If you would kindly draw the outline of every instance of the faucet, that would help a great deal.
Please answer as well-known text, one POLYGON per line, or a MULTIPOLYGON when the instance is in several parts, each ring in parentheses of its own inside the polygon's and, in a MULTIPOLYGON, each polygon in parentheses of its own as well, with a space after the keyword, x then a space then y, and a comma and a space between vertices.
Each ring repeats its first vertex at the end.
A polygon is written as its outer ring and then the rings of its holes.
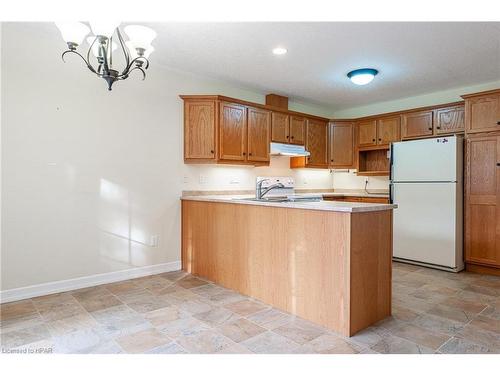
POLYGON ((258 200, 263 199, 264 195, 268 193, 270 191, 276 188, 285 188, 284 184, 280 183, 277 183, 270 186, 263 190, 262 191, 262 186, 263 182, 270 180, 268 179, 264 179, 259 181, 256 183, 256 197, 258 200))

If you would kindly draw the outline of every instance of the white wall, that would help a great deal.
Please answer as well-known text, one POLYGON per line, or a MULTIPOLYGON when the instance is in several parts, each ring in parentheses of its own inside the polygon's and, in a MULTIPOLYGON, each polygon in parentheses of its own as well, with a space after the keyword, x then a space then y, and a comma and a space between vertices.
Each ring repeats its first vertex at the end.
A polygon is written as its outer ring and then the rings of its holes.
MULTIPOLYGON (((59 57, 65 46, 54 24, 3 23, 1 66, 2 72, 2 213, 1 286, 2 290, 180 260, 180 208, 179 199, 182 190, 217 189, 252 189, 254 176, 261 174, 293 174, 301 186, 331 189, 332 179, 329 171, 289 171, 286 159, 273 159, 271 168, 185 166, 182 157, 182 103, 178 94, 221 94, 263 103, 264 95, 192 75, 165 69, 155 65, 154 57, 146 80, 141 82, 139 75, 117 83, 111 93, 107 91, 103 80, 92 76, 77 56, 69 56, 65 65, 59 57), (148 246, 152 234, 160 236, 159 247, 148 246), (199 184, 199 174, 206 176, 206 184, 199 184)), ((292 102, 290 107, 325 115, 329 110, 292 102)))

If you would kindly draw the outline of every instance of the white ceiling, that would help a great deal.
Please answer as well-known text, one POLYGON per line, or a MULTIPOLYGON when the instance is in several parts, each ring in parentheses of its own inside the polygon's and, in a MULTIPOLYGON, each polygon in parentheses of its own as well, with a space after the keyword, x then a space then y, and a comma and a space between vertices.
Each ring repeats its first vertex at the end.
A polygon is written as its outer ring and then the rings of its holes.
MULTIPOLYGON (((156 64, 213 77, 265 93, 271 92, 288 96, 292 99, 328 106, 332 111, 444 90, 500 80, 500 23, 359 23, 334 23, 149 23, 159 34, 153 44, 156 50, 151 57, 152 67, 156 64), (356 86, 347 79, 346 73, 354 68, 374 67, 381 72, 371 84, 364 86, 356 86), (288 48, 288 54, 281 56, 272 55, 271 50, 278 45, 288 48)), ((46 23, 42 28, 61 44, 60 34, 53 23, 46 23)))
POLYGON ((219 78, 265 92, 281 93, 295 99, 326 105, 334 109, 342 109, 382 101, 396 99, 453 88, 500 80, 500 22, 494 23, 334 23, 170 23, 150 24, 159 33, 154 60, 167 66, 219 78), (355 86, 345 76, 351 69, 373 67, 381 72, 372 83, 366 86, 355 86), (288 48, 288 55, 276 56, 271 53, 272 48, 279 45, 288 48))

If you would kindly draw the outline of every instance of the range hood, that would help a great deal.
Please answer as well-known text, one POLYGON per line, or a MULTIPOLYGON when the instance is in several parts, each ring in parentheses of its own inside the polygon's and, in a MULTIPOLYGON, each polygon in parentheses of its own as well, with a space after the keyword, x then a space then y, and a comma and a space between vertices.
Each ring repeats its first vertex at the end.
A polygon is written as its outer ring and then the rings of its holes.
POLYGON ((271 142, 270 147, 270 155, 277 156, 309 156, 311 153, 305 150, 305 146, 288 144, 277 143, 271 142))

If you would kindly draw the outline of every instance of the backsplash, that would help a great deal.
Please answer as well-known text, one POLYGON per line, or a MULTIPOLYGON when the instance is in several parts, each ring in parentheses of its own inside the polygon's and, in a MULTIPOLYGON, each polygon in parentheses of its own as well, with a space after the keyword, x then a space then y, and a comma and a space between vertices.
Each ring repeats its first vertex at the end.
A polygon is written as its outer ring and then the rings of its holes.
POLYGON ((389 176, 373 176, 369 177, 363 176, 358 176, 355 174, 355 170, 344 171, 335 171, 333 174, 333 185, 334 189, 364 189, 365 185, 365 181, 368 180, 367 190, 389 190, 389 176))
POLYGON ((303 189, 333 189, 333 175, 329 170, 317 169, 290 169, 288 157, 277 156, 271 157, 270 166, 261 167, 243 166, 205 165, 184 165, 183 172, 182 190, 195 190, 199 191, 214 190, 253 190, 255 187, 255 180, 257 176, 294 176, 296 188, 303 189))

